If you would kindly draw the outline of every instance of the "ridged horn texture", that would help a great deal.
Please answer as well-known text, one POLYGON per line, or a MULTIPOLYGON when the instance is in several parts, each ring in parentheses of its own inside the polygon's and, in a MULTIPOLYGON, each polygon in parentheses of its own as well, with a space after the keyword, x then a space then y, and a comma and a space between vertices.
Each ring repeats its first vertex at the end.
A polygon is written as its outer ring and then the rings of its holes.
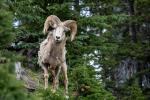
POLYGON ((48 31, 49 27, 56 28, 61 22, 61 21, 58 17, 54 15, 49 15, 51 16, 48 16, 46 20, 45 20, 43 32, 44 34, 48 33, 48 31))
POLYGON ((75 36, 77 33, 77 25, 76 21, 72 20, 67 20, 63 22, 62 23, 62 24, 70 29, 71 33, 71 41, 73 41, 75 37, 75 36))

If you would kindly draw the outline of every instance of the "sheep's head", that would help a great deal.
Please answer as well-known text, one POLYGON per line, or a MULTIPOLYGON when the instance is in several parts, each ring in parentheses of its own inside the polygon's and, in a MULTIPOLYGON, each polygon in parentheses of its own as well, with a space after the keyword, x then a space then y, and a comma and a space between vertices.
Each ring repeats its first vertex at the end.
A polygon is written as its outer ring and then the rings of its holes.
POLYGON ((54 15, 49 15, 51 16, 48 16, 44 24, 43 34, 44 32, 44 34, 48 33, 48 30, 50 27, 53 28, 52 33, 53 33, 53 37, 56 42, 59 42, 63 40, 64 38, 65 40, 65 33, 68 31, 72 32, 71 33, 71 41, 73 41, 75 36, 77 32, 77 26, 76 21, 72 20, 67 20, 63 22, 62 23, 58 17, 54 15))

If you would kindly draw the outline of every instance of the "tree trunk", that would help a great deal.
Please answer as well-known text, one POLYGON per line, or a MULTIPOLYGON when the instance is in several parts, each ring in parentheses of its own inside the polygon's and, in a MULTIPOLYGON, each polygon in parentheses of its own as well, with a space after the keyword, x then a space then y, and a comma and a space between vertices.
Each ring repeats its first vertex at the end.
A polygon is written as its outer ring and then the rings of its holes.
MULTIPOLYGON (((129 26, 129 34, 130 32, 132 42, 135 43, 137 42, 137 37, 136 24, 135 22, 131 22, 129 26)), ((129 13, 130 17, 134 16, 135 14, 135 5, 134 7, 135 0, 128 0, 129 13)))
POLYGON ((74 3, 75 3, 74 7, 76 11, 80 14, 80 11, 79 0, 75 0, 74 3))

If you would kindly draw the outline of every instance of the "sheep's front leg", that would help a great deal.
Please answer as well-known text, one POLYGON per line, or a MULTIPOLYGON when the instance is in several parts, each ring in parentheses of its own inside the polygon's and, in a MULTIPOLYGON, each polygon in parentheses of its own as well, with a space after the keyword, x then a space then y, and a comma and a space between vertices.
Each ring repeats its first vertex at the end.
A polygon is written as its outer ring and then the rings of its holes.
POLYGON ((64 81, 65 91, 65 95, 67 99, 68 97, 68 82, 67 69, 67 65, 65 61, 62 65, 62 69, 64 77, 64 81))
POLYGON ((48 73, 48 69, 46 67, 42 67, 42 68, 44 71, 44 76, 45 88, 46 90, 48 87, 48 80, 49 76, 48 73))

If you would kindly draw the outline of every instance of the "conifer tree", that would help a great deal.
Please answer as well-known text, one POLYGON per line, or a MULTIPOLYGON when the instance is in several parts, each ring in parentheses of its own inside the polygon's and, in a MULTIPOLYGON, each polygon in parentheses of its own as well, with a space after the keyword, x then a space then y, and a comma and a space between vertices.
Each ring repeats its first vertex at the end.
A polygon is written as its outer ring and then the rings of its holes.
MULTIPOLYGON (((70 93, 76 92, 79 99, 87 99, 95 98, 95 100, 104 99, 113 99, 114 97, 107 91, 111 91, 118 99, 125 99, 142 96, 142 100, 144 98, 141 90, 143 90, 144 94, 147 94, 146 90, 149 89, 147 86, 145 90, 143 86, 142 88, 143 77, 146 77, 146 81, 149 80, 149 53, 149 18, 149 7, 150 1, 148 0, 140 1, 142 0, 43 0, 45 1, 37 0, 11 0, 7 3, 15 16, 16 20, 20 22, 16 31, 17 38, 15 40, 16 45, 15 50, 23 52, 23 54, 27 56, 27 66, 39 66, 36 64, 37 60, 37 52, 39 47, 39 43, 46 37, 42 33, 43 24, 47 16, 54 14, 58 16, 62 21, 69 19, 77 20, 78 26, 78 33, 76 38, 74 42, 67 41, 67 60, 69 72, 68 71, 69 81, 69 87, 70 93), (126 59, 132 59, 131 62, 135 61, 141 65, 136 65, 137 72, 132 75, 126 79, 126 75, 122 77, 127 81, 123 83, 122 87, 118 87, 117 84, 118 80, 116 78, 117 71, 120 67, 119 66, 122 61, 126 61, 126 59), (129 93, 128 92, 128 88, 133 90, 129 93), (99 71, 95 71, 96 68, 99 71), (138 84, 136 86, 133 84, 138 84), (134 92, 134 87, 136 88, 134 92), (129 96, 125 94, 129 94, 129 96)), ((36 67, 34 68, 40 70, 40 68, 36 67)), ((122 72, 124 70, 118 70, 122 72)), ((51 99, 51 96, 47 97, 51 99)), ((129 72, 130 70, 125 71, 129 72)), ((69 36, 69 34, 66 35, 69 36)))

